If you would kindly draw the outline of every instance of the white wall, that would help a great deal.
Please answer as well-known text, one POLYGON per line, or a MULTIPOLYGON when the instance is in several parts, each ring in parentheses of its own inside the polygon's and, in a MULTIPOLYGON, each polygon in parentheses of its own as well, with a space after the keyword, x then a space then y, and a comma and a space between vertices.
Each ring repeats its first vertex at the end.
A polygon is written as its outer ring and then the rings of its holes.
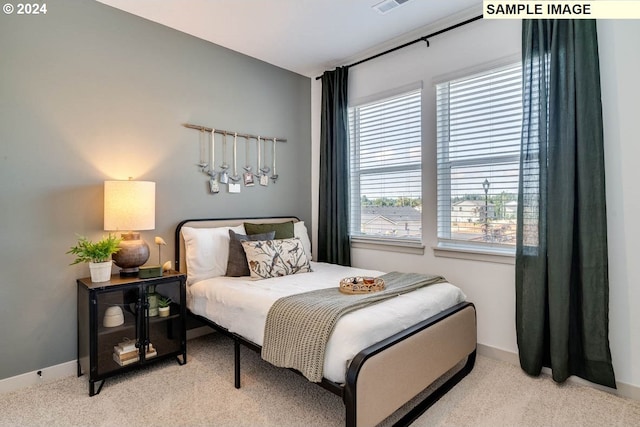
POLYGON ((603 20, 598 22, 599 47, 604 125, 608 231, 610 294, 610 342, 615 373, 619 382, 640 386, 640 312, 637 307, 640 302, 640 229, 637 222, 640 211, 640 193, 637 186, 640 181, 640 170, 637 165, 640 154, 640 144, 638 128, 640 91, 638 72, 640 68, 640 51, 637 46, 640 39, 640 20, 603 20))
MULTIPOLYGON (((423 242, 426 247, 424 255, 413 255, 365 249, 351 249, 354 266, 384 270, 414 271, 440 274, 459 286, 476 306, 478 314, 478 343, 512 353, 517 353, 515 326, 515 271, 513 265, 435 257, 432 248, 437 243, 436 226, 436 136, 434 79, 511 58, 519 61, 521 46, 521 21, 478 21, 432 39, 430 48, 420 43, 350 69, 350 101, 363 98, 419 81, 423 81, 423 242)), ((633 224, 633 214, 640 211, 640 198, 632 191, 639 177, 633 162, 640 157, 632 128, 633 119, 638 116, 638 84, 633 75, 640 67, 638 51, 633 41, 640 40, 640 26, 637 21, 606 21, 599 23, 605 131, 608 203, 610 264, 610 339, 615 371, 619 382, 640 387, 640 316, 631 312, 631 304, 640 300, 640 292, 632 280, 640 276, 640 264, 633 261, 640 248, 640 236, 633 224)), ((314 156, 312 176, 313 189, 318 189, 318 168, 319 124, 312 124, 312 152, 314 156)), ((321 84, 316 80, 312 85, 312 118, 320 117, 321 84)), ((317 215, 317 194, 313 195, 312 215, 317 215)))

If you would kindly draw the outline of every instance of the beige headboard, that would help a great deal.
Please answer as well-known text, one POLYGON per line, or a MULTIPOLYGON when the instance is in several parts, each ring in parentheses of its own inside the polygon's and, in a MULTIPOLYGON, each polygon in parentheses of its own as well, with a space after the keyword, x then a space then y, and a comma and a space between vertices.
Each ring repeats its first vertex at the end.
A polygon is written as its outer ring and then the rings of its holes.
POLYGON ((258 223, 275 223, 291 221, 297 222, 300 220, 296 217, 269 217, 265 218, 238 218, 216 219, 188 219, 181 222, 177 225, 175 233, 175 266, 180 272, 187 273, 185 258, 185 246, 181 231, 182 227, 205 228, 211 228, 233 226, 241 225, 245 222, 258 223))

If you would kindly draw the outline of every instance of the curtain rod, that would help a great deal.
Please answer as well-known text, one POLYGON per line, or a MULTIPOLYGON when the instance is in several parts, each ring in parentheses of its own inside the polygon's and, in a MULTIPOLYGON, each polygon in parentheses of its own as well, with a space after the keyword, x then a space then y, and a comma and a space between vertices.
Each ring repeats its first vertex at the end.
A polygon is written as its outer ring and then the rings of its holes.
POLYGON ((203 126, 186 123, 182 125, 185 127, 198 130, 205 132, 212 132, 224 135, 228 135, 231 136, 236 135, 236 136, 248 139, 256 139, 260 138, 262 140, 273 141, 274 139, 278 142, 287 142, 287 139, 283 138, 279 138, 260 136, 253 135, 249 134, 237 133, 232 131, 228 131, 220 129, 216 129, 203 126))
MULTIPOLYGON (((473 22, 483 18, 484 16, 480 15, 459 23, 414 40, 369 57, 361 60, 352 64, 344 66, 347 68, 349 68, 363 63, 403 48, 419 42, 423 41, 427 43, 427 47, 429 47, 429 43, 428 39, 446 32, 457 28, 462 26, 473 22)), ((317 76, 316 79, 317 80, 322 78, 322 76, 317 76)))

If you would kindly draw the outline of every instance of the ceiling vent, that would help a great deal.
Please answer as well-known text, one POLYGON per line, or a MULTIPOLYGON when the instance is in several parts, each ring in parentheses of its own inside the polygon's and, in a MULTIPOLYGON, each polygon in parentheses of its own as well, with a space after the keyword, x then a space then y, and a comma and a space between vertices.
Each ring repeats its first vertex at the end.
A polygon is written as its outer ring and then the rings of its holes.
POLYGON ((385 14, 398 7, 409 1, 410 0, 385 0, 371 7, 381 14, 385 14))

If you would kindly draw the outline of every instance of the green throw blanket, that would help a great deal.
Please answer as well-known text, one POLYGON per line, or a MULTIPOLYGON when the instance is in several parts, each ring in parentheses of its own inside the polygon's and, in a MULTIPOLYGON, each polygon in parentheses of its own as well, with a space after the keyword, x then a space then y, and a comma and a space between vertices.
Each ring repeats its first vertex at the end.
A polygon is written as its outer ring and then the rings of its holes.
POLYGON ((385 281, 386 289, 369 294, 346 295, 340 292, 338 287, 323 289, 281 298, 274 303, 267 315, 262 353, 262 358, 276 366, 296 369, 312 382, 320 382, 323 377, 323 368, 326 345, 338 319, 343 315, 355 310, 425 286, 446 281, 443 277, 411 273, 392 272, 381 276, 385 281))

